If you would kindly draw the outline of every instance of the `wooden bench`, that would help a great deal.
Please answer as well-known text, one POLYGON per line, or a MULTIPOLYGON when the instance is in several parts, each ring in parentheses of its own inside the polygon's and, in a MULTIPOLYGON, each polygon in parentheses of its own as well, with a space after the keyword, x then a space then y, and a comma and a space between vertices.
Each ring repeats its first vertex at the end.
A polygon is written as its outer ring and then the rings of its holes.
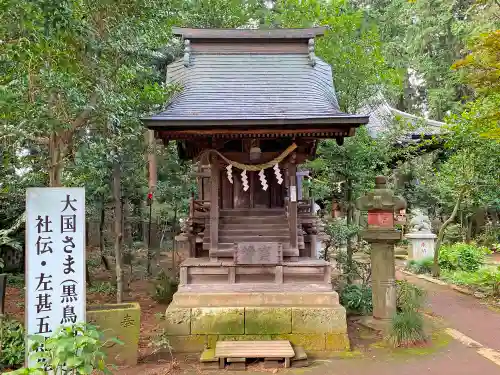
POLYGON ((227 358, 268 358, 285 359, 285 368, 290 367, 290 359, 296 355, 293 348, 289 341, 283 340, 279 341, 218 341, 216 344, 215 357, 219 359, 221 367, 223 366, 227 358))

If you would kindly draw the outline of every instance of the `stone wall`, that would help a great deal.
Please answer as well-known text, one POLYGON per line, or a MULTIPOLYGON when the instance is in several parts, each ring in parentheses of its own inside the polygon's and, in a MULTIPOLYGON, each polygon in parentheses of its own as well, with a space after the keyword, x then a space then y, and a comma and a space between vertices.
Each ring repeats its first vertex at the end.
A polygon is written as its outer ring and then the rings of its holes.
POLYGON ((292 344, 304 347, 308 351, 348 351, 350 346, 347 334, 346 313, 344 308, 339 305, 328 307, 210 307, 186 308, 170 306, 166 311, 165 322, 165 330, 169 337, 169 341, 175 352, 201 352, 206 347, 210 348, 215 347, 216 341, 245 340, 289 340, 292 344))

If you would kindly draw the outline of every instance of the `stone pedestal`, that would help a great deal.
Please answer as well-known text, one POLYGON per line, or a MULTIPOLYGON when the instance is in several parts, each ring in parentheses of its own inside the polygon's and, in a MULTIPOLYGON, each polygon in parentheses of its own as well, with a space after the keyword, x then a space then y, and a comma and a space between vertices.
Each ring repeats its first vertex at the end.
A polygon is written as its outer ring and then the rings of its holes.
POLYGON ((288 340, 294 345, 298 345, 309 351, 331 352, 349 350, 350 346, 347 333, 346 310, 339 304, 337 293, 333 291, 325 292, 247 292, 229 293, 215 290, 207 293, 184 292, 180 291, 174 295, 174 299, 167 309, 165 316, 165 329, 174 352, 181 353, 200 352, 207 348, 214 348, 217 341, 248 340, 288 340))
POLYGON ((410 242, 409 250, 408 259, 413 260, 418 260, 424 258, 433 257, 435 250, 435 240, 437 236, 433 233, 417 232, 410 232, 405 236, 410 242))
POLYGON ((401 239, 401 233, 390 229, 370 229, 361 233, 362 238, 371 244, 372 283, 373 307, 373 319, 381 321, 381 323, 390 321, 396 311, 396 296, 394 248, 394 244, 401 239))

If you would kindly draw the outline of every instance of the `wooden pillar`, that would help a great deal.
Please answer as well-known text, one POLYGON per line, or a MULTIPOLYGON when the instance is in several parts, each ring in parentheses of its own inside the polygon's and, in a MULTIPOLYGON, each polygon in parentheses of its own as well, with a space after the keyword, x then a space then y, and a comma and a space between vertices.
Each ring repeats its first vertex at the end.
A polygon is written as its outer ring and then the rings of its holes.
POLYGON ((218 248, 218 238, 219 216, 219 186, 220 180, 219 163, 217 157, 213 154, 211 161, 211 175, 210 179, 211 183, 210 190, 210 251, 209 249, 210 258, 216 258, 216 256, 212 256, 213 252, 217 252, 218 248))
POLYGON ((289 189, 289 216, 290 238, 290 250, 294 252, 294 256, 299 256, 298 241, 298 236, 297 238, 298 230, 297 205, 297 175, 296 177, 297 168, 295 162, 295 155, 292 156, 288 165, 289 189))

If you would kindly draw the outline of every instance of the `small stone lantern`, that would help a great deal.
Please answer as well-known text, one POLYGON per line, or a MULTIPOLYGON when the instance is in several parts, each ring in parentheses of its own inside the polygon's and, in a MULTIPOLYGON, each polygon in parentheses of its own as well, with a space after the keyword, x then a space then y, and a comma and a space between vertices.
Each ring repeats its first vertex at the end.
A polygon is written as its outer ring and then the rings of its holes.
POLYGON ((371 245, 372 283, 373 313, 373 318, 365 320, 368 326, 378 329, 384 329, 390 320, 396 312, 396 294, 394 248, 395 243, 401 239, 401 233, 394 228, 394 214, 407 205, 404 199, 394 195, 393 191, 387 188, 385 176, 377 176, 375 182, 375 189, 371 191, 356 201, 356 207, 361 211, 368 211, 368 227, 361 233, 361 237, 371 245))

